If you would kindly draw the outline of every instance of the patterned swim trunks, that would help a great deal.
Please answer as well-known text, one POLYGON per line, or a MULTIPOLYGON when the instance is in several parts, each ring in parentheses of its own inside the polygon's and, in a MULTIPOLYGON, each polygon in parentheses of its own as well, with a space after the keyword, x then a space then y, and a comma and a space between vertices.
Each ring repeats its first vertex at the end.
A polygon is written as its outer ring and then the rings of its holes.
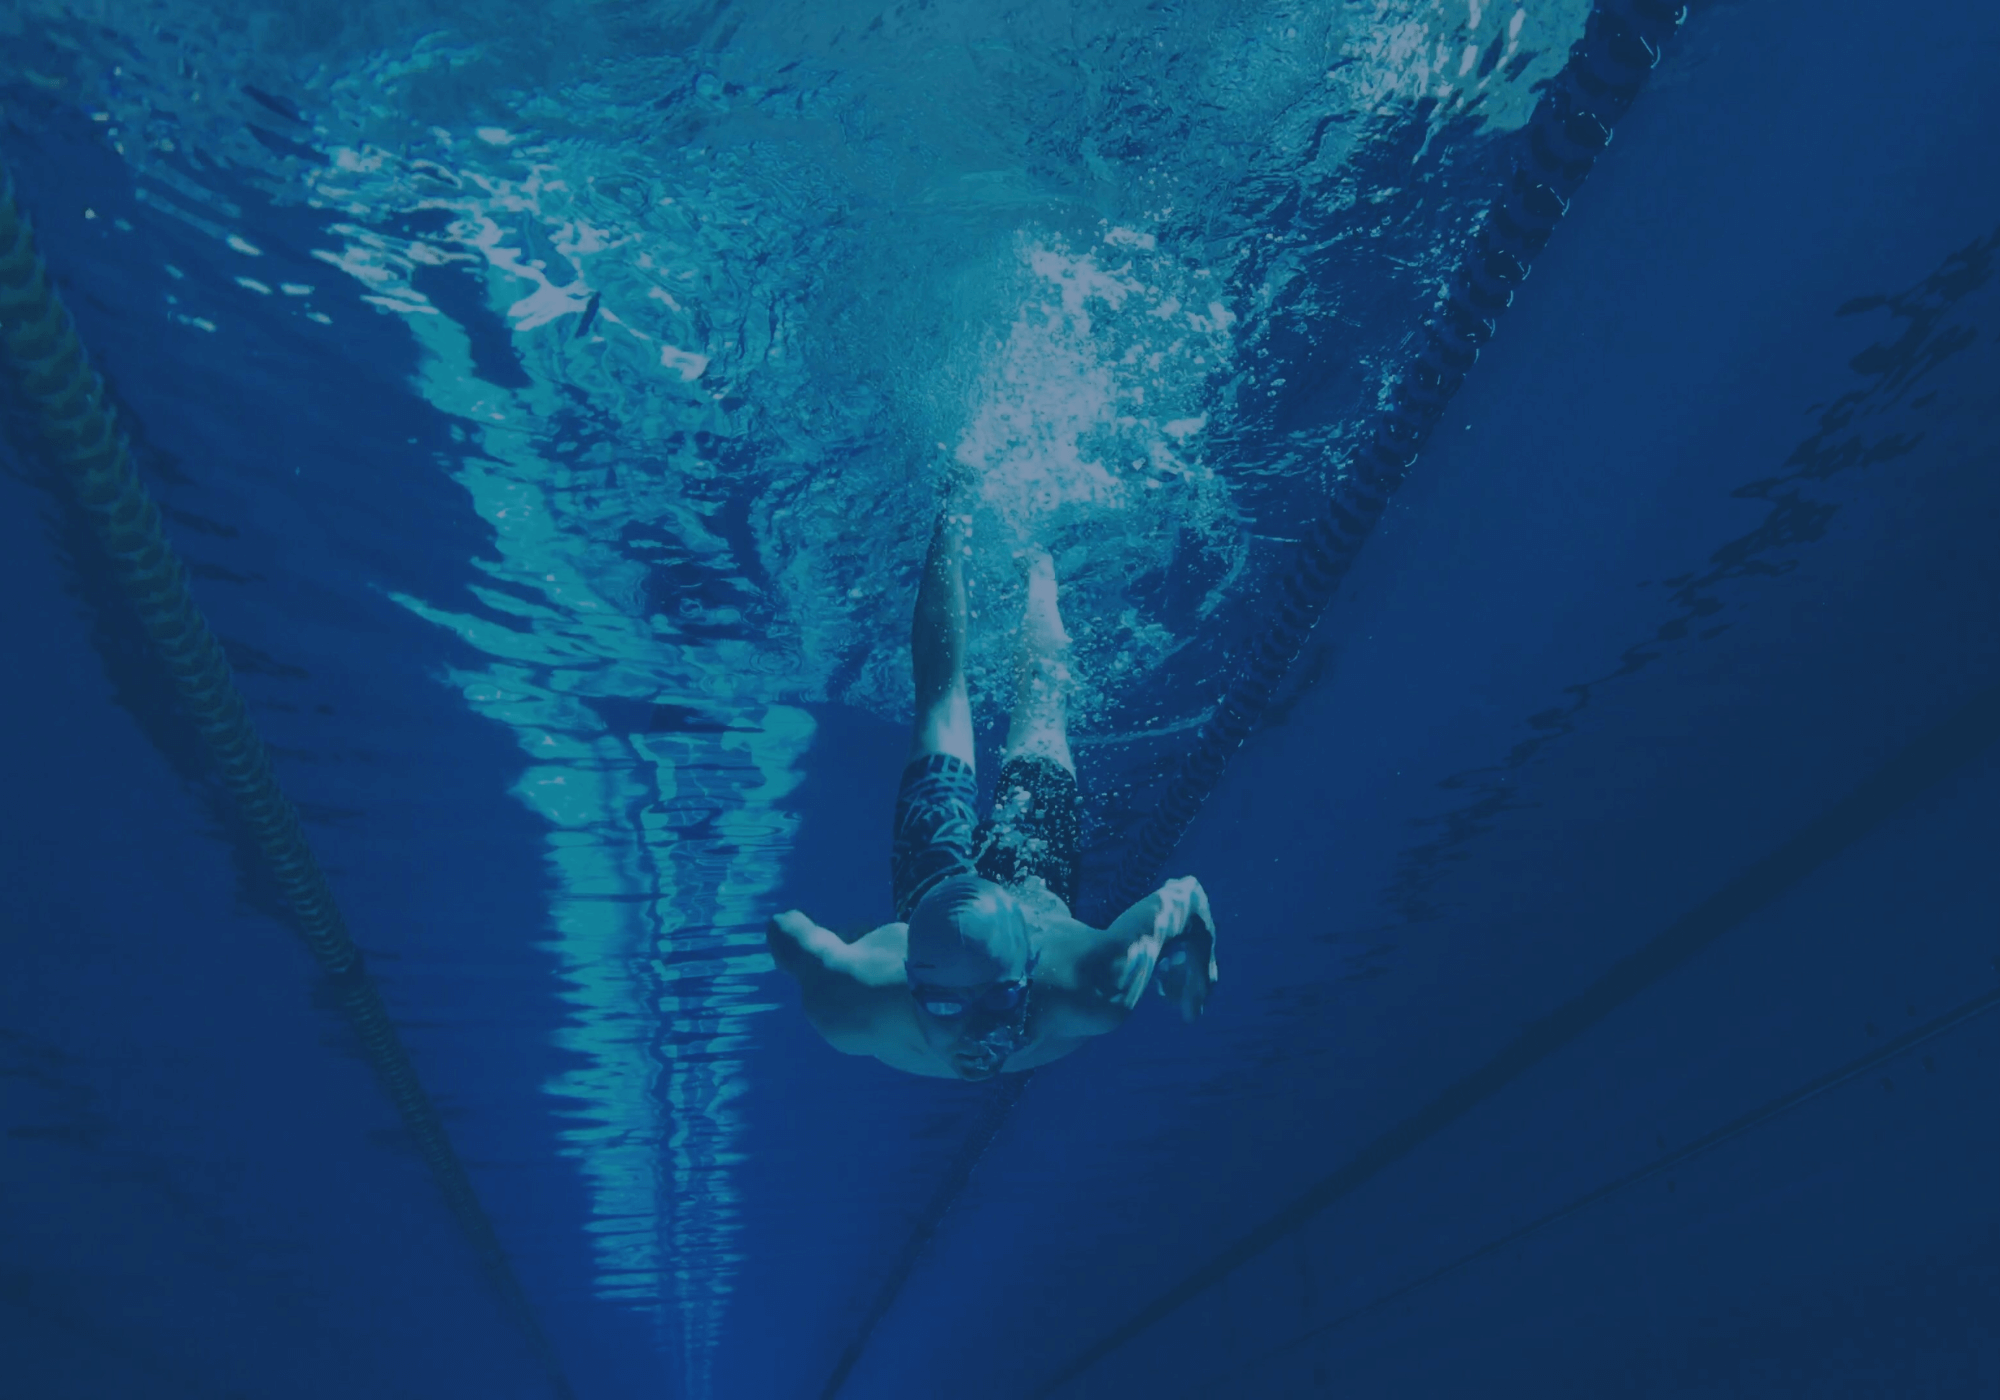
POLYGON ((892 846, 892 886, 897 920, 905 920, 932 887, 957 874, 972 873, 1011 889, 1036 876, 1072 908, 1076 899, 1079 795, 1075 775, 1050 759, 1029 755, 1007 759, 1000 770, 993 812, 982 822, 976 816, 977 785, 972 767, 956 757, 932 752, 913 760, 902 773, 895 813, 892 846))

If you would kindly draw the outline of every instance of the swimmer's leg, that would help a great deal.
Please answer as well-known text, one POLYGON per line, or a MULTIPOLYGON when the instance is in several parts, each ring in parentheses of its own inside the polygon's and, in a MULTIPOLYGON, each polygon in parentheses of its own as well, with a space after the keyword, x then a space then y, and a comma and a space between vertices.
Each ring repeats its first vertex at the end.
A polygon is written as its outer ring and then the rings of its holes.
POLYGON ((949 500, 937 518, 925 562, 912 624, 912 669, 916 695, 916 709, 910 753, 912 760, 928 754, 947 754, 970 766, 974 763, 974 736, 964 665, 967 630, 967 606, 964 579, 964 559, 970 548, 970 515, 955 513, 949 500))
POLYGON ((1053 562, 1047 551, 1034 546, 1025 557, 1027 595, 1016 654, 1016 693, 1003 760, 1027 757, 1046 758, 1073 775, 1074 765, 1066 734, 1066 703, 1072 677, 1069 662, 1069 639, 1059 613, 1057 584, 1053 562))
POLYGON ((1074 765, 1066 734, 1066 702, 1071 679, 1068 638, 1059 614, 1055 573, 1047 552, 1037 549, 1025 556, 1027 595, 1016 659, 1016 698, 996 787, 993 814, 974 836, 979 875, 1028 896, 1040 885, 1069 911, 1076 899, 1079 801, 1074 765))

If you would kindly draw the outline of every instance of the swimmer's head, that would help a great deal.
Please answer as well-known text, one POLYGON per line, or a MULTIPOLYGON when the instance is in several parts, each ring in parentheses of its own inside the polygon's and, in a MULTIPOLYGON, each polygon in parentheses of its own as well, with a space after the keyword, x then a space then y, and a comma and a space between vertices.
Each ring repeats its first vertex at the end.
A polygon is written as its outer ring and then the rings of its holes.
POLYGON ((964 1079, 984 1079, 1000 1072, 1008 1057, 1025 1044, 1028 984, 1035 962, 1026 917, 1018 901, 999 885, 965 874, 943 882, 923 899, 909 918, 906 972, 927 1043, 964 1079))
POLYGON ((969 873, 948 879, 933 888, 912 912, 909 922, 906 964, 912 981, 961 986, 1024 979, 1031 951, 1026 917, 1017 899, 1003 887, 969 873))

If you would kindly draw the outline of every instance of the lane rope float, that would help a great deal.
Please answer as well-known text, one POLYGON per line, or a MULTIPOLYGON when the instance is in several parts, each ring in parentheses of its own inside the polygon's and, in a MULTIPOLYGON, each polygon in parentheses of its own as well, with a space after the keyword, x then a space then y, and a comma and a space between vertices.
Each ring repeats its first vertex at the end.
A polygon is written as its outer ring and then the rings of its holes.
POLYGON ((291 801, 285 796, 220 645, 192 597, 187 572, 166 537, 158 507, 139 478, 115 409, 36 246, 31 224, 17 203, 11 171, 0 161, 0 375, 37 430, 44 454, 73 500, 82 508, 184 711, 195 726, 259 853, 284 892, 298 933, 315 959, 488 1280, 542 1362, 558 1397, 572 1396, 563 1371, 369 974, 291 801))

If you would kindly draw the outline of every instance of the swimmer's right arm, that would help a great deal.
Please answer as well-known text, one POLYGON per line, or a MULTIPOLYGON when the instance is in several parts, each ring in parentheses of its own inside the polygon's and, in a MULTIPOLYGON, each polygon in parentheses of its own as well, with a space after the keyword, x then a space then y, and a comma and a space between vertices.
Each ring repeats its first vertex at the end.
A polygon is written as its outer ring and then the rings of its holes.
POLYGON ((767 924, 767 944, 778 966, 800 983, 804 1011, 811 1024, 837 1049, 849 1054, 874 1054, 883 1016, 899 1009, 906 998, 902 951, 887 934, 902 930, 900 925, 885 926, 851 945, 798 910, 790 910, 772 917, 767 924))
POLYGON ((846 946, 833 932, 822 927, 798 910, 789 910, 774 916, 767 923, 767 945, 778 966, 803 984, 811 978, 821 975, 839 960, 846 946))

